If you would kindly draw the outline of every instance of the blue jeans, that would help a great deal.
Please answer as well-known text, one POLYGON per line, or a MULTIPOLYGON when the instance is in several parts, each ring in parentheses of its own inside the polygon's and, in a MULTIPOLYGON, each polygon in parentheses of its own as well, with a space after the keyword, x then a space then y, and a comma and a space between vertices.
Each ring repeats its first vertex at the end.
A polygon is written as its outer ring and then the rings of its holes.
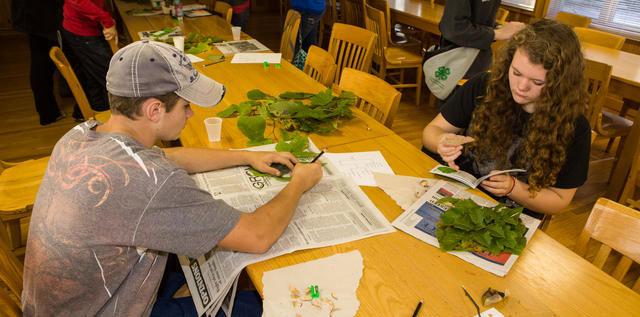
MULTIPOLYGON (((198 316, 192 297, 172 298, 173 295, 186 281, 184 274, 175 255, 170 253, 166 268, 158 292, 158 296, 151 313, 150 316, 155 317, 176 317, 174 316, 194 317, 198 316)), ((262 301, 258 293, 254 291, 238 291, 234 303, 233 312, 233 316, 251 317, 254 316, 258 317, 262 315, 262 301)), ((216 315, 216 317, 226 317, 225 313, 221 309, 216 315)))
MULTIPOLYGON (((319 14, 301 13, 300 36, 302 45, 301 48, 306 52, 308 52, 310 45, 317 45, 318 28, 322 18, 323 14, 319 14)), ((295 53, 300 47, 300 41, 296 44, 296 48, 295 53)))

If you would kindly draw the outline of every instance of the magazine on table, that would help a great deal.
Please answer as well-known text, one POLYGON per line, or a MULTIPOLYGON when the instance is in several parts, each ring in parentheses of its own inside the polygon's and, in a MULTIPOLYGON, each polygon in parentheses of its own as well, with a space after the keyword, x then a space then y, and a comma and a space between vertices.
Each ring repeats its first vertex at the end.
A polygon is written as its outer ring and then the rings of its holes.
POLYGON ((230 41, 219 43, 215 43, 214 46, 219 49, 222 54, 232 54, 248 52, 256 52, 269 50, 270 49, 258 41, 254 39, 250 39, 248 40, 230 41))
POLYGON ((475 188, 481 184, 485 180, 493 176, 503 174, 518 173, 527 172, 523 169, 513 169, 497 171, 478 178, 467 172, 461 170, 457 170, 445 165, 439 165, 435 167, 429 172, 434 174, 450 178, 458 181, 472 188, 475 188))
MULTIPOLYGON (((453 197, 463 199, 471 199, 479 205, 488 207, 495 206, 496 204, 476 195, 470 193, 453 183, 444 180, 440 180, 433 185, 427 192, 402 214, 393 221, 392 225, 397 228, 423 241, 436 247, 439 247, 439 243, 436 237, 436 230, 442 213, 446 211, 450 207, 438 203, 439 200, 446 197, 453 197)), ((447 252, 458 257, 474 265, 499 276, 506 275, 518 258, 518 255, 511 254, 506 252, 496 255, 485 252, 452 251, 447 252)), ((528 243, 538 227, 540 220, 524 214, 520 214, 520 218, 527 229, 525 236, 528 243)))

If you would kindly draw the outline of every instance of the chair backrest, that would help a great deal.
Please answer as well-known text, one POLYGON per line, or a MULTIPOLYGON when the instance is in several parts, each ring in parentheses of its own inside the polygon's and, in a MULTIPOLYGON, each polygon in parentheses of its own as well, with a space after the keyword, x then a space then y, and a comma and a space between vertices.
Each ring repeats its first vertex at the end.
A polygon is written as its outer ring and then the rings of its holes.
POLYGON ((384 52, 389 43, 389 32, 388 25, 385 18, 384 12, 368 4, 365 4, 365 21, 366 29, 377 35, 372 56, 372 61, 377 65, 382 65, 385 61, 384 52))
POLYGON ((364 27, 364 11, 363 0, 340 0, 342 19, 343 23, 349 24, 360 27, 364 27))
POLYGON ((84 118, 87 119, 94 117, 94 112, 91 107, 83 89, 71 66, 62 50, 59 47, 55 46, 50 49, 49 55, 56 66, 67 82, 80 109, 84 118))
POLYGON ((9 248, 7 242, 8 236, 4 224, 0 220, 0 281, 7 287, 0 286, 0 307, 7 316, 22 316, 21 305, 21 296, 23 284, 23 265, 9 248))
POLYGON ((640 199, 636 199, 635 195, 639 186, 640 188, 640 149, 636 148, 633 161, 626 181, 621 195, 619 201, 621 204, 625 204, 632 208, 640 210, 640 199))
POLYGON ((301 16, 299 12, 295 10, 290 9, 287 13, 281 39, 280 48, 280 53, 282 54, 282 58, 290 62, 293 60, 295 48, 298 37, 298 33, 300 25, 301 20, 301 16))
POLYGON ((497 12, 496 17, 496 22, 499 24, 505 24, 507 21, 507 17, 508 17, 510 12, 507 10, 501 7, 500 7, 497 12))
POLYGON ((388 2, 388 0, 365 0, 365 27, 366 25, 366 15, 367 13, 366 8, 366 4, 382 12, 384 16, 384 22, 386 26, 387 34, 386 33, 387 39, 387 43, 392 43, 391 37, 391 33, 392 29, 391 20, 390 21, 391 14, 388 2))
POLYGON ((387 127, 391 128, 397 111, 401 96, 401 93, 388 83, 378 77, 365 72, 350 68, 345 68, 342 73, 339 84, 340 90, 350 91, 359 97, 356 107, 387 127))
POLYGON ((597 133, 602 134, 602 108, 607 95, 612 70, 612 66, 607 64, 587 59, 586 61, 584 73, 585 82, 589 95, 589 104, 586 114, 589 121, 590 125, 597 133))
POLYGON ((557 15, 555 19, 557 21, 572 27, 588 27, 591 22, 591 18, 584 16, 566 12, 560 11, 557 15))
POLYGON ((227 21, 227 23, 231 24, 232 16, 233 13, 231 5, 225 2, 221 1, 216 1, 214 7, 214 12, 218 13, 219 15, 227 21))
POLYGON ((625 41, 625 37, 619 35, 606 32, 594 29, 582 27, 574 27, 574 31, 578 37, 580 41, 610 48, 618 50, 622 49, 622 47, 625 41))
POLYGON ((333 56, 337 66, 336 81, 340 78, 341 73, 344 68, 348 67, 368 72, 371 66, 374 45, 376 34, 365 29, 350 25, 339 23, 334 23, 328 49, 329 53, 333 56))
POLYGON ((330 87, 334 81, 337 66, 336 65, 333 56, 326 51, 319 47, 311 45, 305 63, 303 71, 311 77, 325 86, 330 87))
MULTIPOLYGON (((596 255, 592 263, 597 267, 602 269, 612 250, 614 250, 623 255, 610 275, 621 282, 627 273, 632 262, 640 263, 640 212, 612 201, 604 198, 599 198, 596 202, 582 232, 578 238, 575 249, 576 253, 583 257, 585 257, 589 248, 589 242, 593 239, 601 243, 596 255)), ((640 277, 633 287, 634 291, 640 293, 640 277)))

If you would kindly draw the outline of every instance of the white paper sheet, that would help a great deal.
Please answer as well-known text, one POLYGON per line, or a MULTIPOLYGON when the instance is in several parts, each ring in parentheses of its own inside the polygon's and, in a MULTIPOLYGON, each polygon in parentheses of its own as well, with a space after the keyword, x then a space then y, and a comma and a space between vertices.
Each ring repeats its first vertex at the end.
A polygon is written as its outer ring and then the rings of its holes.
POLYGON ((233 64, 261 64, 267 62, 270 64, 281 64, 281 53, 238 53, 234 55, 234 56, 231 62, 233 64))
POLYGON ((380 151, 372 151, 370 152, 333 153, 325 153, 324 156, 330 160, 337 168, 341 172, 346 176, 350 178, 357 184, 361 186, 376 186, 376 182, 372 173, 375 172, 394 175, 394 172, 384 158, 380 151))
MULTIPOLYGON (((492 308, 481 313, 481 317, 503 317, 505 316, 501 313, 495 308, 492 308)), ((475 314, 474 317, 476 317, 479 315, 475 314)))
POLYGON ((359 250, 340 254, 271 271, 265 272, 263 276, 264 292, 263 317, 276 316, 325 316, 340 317, 353 316, 357 313, 359 306, 359 301, 356 295, 356 291, 363 273, 363 260, 359 250), (302 297, 305 297, 305 289, 311 285, 317 285, 319 289, 320 300, 315 304, 319 306, 315 306, 309 301, 293 298, 291 288, 299 290, 302 297), (335 305, 334 310, 331 314, 331 304, 335 305))
POLYGON ((204 61, 205 60, 195 55, 191 54, 186 54, 186 55, 189 59, 192 62, 190 63, 195 63, 204 61))

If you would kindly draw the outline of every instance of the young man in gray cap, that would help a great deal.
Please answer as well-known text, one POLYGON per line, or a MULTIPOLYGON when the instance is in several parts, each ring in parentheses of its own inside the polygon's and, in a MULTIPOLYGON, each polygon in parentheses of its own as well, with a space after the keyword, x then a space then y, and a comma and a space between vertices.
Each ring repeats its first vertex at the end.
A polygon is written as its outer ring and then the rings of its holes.
POLYGON ((176 140, 192 113, 189 102, 207 107, 217 104, 224 96, 224 86, 196 72, 183 53, 168 45, 156 42, 139 41, 119 50, 111 60, 107 77, 112 116, 105 124, 90 120, 75 127, 59 140, 54 149, 33 209, 25 259, 23 303, 24 316, 39 315, 113 315, 130 316, 149 315, 153 309, 169 253, 196 257, 218 246, 243 252, 265 252, 276 241, 287 226, 301 196, 321 179, 322 172, 319 164, 296 164, 296 159, 288 153, 233 151, 188 148, 162 149, 153 146, 157 140, 176 140), (241 213, 220 200, 214 200, 209 193, 198 188, 188 174, 240 165, 250 165, 262 172, 277 174, 271 163, 281 163, 293 169, 291 181, 276 197, 252 213, 241 213))

